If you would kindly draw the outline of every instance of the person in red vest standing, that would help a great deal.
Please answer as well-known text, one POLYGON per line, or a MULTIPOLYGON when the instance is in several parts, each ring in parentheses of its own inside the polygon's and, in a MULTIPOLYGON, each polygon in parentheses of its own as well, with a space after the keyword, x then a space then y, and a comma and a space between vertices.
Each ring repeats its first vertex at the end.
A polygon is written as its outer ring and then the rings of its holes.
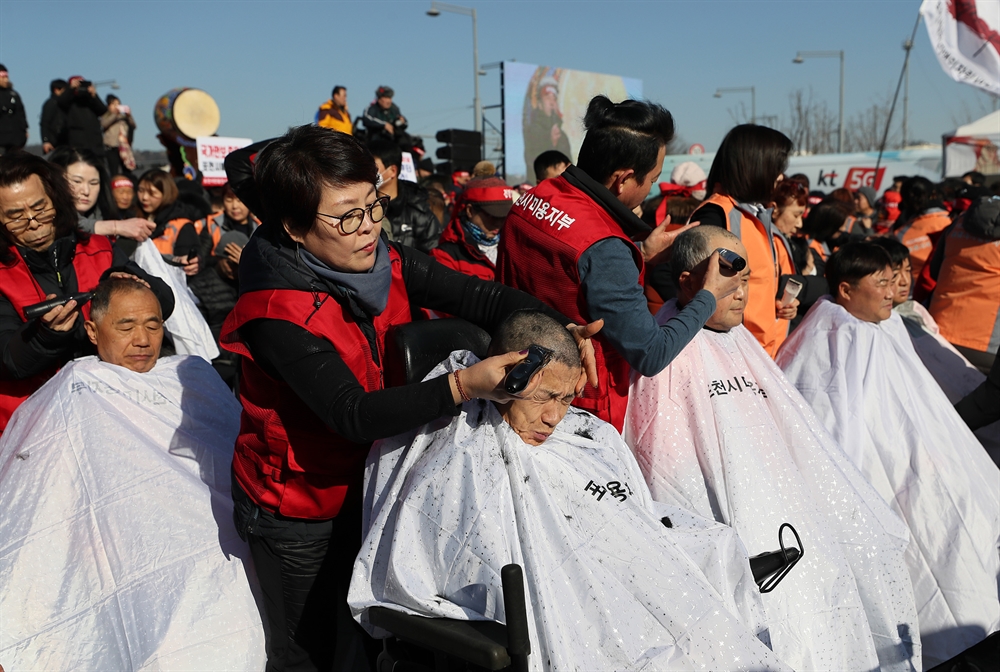
POLYGON ((498 280, 534 295, 580 324, 603 319, 604 326, 595 343, 599 382, 597 389, 587 387, 574 403, 622 430, 632 370, 649 377, 665 368, 714 313, 717 299, 735 292, 739 284, 738 273, 721 273, 717 253, 713 252, 703 287, 681 313, 661 327, 647 309, 643 280, 646 264, 658 263, 671 243, 685 228, 669 231, 669 218, 651 232, 635 213, 660 174, 667 145, 675 133, 672 117, 664 107, 648 102, 629 100, 615 104, 603 95, 590 100, 584 123, 587 131, 576 166, 569 166, 561 176, 544 181, 517 201, 506 219, 498 251, 498 280), (640 246, 632 240, 645 237, 640 246))
POLYGON ((47 300, 93 290, 102 278, 112 275, 134 277, 150 287, 159 299, 165 320, 173 311, 174 299, 171 290, 163 281, 147 274, 104 236, 85 233, 78 228, 79 220, 68 185, 59 168, 40 158, 19 151, 0 156, 0 433, 5 429, 14 410, 70 359, 95 352, 82 324, 89 318, 89 304, 79 305, 75 299, 52 309, 38 318, 26 319, 25 307, 47 300))
MULTIPOLYGON (((511 400, 500 384, 509 369, 527 356, 527 352, 491 357, 462 371, 406 386, 385 388, 385 339, 389 328, 409 322, 417 308, 460 316, 492 332, 511 312, 526 308, 544 310, 567 327, 572 321, 526 294, 447 269, 415 249, 387 241, 380 233, 389 198, 376 192, 378 173, 372 153, 354 137, 311 125, 292 129, 284 137, 245 148, 226 157, 227 173, 234 192, 263 220, 242 251, 239 269, 240 297, 222 328, 221 346, 243 356, 239 391, 243 412, 233 460, 233 493, 237 530, 249 543, 264 596, 265 613, 269 624, 268 670, 368 670, 360 627, 352 619, 346 599, 353 564, 361 545, 362 486, 365 461, 374 440, 407 432, 442 416, 458 415, 460 404, 473 398, 511 400)), ((596 327, 572 328, 595 383, 593 350, 586 336, 596 327)), ((526 397, 537 389, 537 378, 521 394, 526 397)))
POLYGON ((486 280, 494 280, 498 247, 505 218, 513 205, 512 190, 500 177, 478 177, 469 181, 452 210, 452 217, 439 239, 438 246, 430 251, 431 256, 440 263, 450 268, 486 280))

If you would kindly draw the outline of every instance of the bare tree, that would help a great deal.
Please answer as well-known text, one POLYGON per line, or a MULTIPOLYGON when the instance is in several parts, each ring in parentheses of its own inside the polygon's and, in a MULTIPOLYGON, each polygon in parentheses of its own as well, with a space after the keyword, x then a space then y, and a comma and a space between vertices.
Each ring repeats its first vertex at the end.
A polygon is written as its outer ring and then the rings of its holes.
MULTIPOLYGON (((870 151, 879 151, 891 107, 891 96, 887 96, 845 121, 845 151, 851 152, 870 151)), ((900 134, 895 130, 891 129, 886 142, 886 149, 899 148, 900 144, 900 134)), ((898 122, 892 125, 898 127, 898 122)), ((894 121, 899 122, 899 118, 894 121)))
POLYGON ((792 141, 796 152, 810 154, 830 153, 836 151, 836 143, 838 128, 838 120, 825 101, 817 101, 811 88, 807 92, 800 88, 793 91, 789 96, 790 119, 780 128, 792 141))

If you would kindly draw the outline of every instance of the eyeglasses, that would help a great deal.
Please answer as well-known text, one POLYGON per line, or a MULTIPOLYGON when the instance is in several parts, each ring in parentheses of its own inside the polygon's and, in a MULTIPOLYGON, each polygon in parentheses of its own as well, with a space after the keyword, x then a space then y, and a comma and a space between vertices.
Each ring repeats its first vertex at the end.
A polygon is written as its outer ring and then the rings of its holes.
POLYGON ((32 216, 25 218, 24 217, 8 220, 3 223, 11 234, 17 234, 27 229, 33 220, 40 225, 46 225, 52 223, 56 217, 55 206, 41 211, 32 216))
POLYGON ((364 208, 356 208, 349 211, 341 216, 336 216, 318 212, 316 214, 330 219, 338 220, 342 233, 346 235, 355 233, 363 223, 366 213, 373 223, 379 223, 384 219, 390 198, 386 195, 378 198, 372 203, 364 208))

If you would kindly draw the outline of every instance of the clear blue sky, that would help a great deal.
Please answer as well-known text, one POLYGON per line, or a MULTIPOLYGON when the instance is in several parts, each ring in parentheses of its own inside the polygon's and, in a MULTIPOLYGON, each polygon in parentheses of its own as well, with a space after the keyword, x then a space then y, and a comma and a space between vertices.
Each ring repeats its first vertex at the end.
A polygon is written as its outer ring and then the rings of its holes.
MULTIPOLYGON (((116 93, 133 108, 139 126, 135 144, 142 149, 159 148, 151 115, 156 98, 172 88, 185 86, 206 89, 218 102, 223 116, 219 134, 260 139, 282 133, 288 126, 308 123, 335 83, 348 86, 351 114, 361 114, 379 83, 393 86, 401 109, 411 122, 411 132, 429 134, 446 127, 472 127, 471 21, 460 15, 425 16, 430 0, 383 1, 157 0, 90 1, 0 0, 0 58, 28 107, 32 143, 38 142, 38 117, 50 79, 80 74, 95 81, 116 78, 122 88, 116 93)), ((728 110, 740 103, 740 95, 712 98, 716 87, 756 85, 758 114, 788 115, 788 94, 797 87, 810 87, 836 111, 838 91, 837 59, 820 59, 793 65, 796 50, 846 50, 846 113, 848 117, 893 91, 903 61, 902 41, 910 34, 920 0, 654 1, 454 1, 478 8, 480 64, 510 59, 641 78, 646 97, 666 105, 675 115, 679 134, 688 142, 700 142, 711 152, 733 123, 728 110)), ((938 142, 942 133, 992 110, 992 98, 946 77, 933 55, 925 28, 921 25, 911 61, 910 138, 938 142)), ((499 79, 494 69, 480 80, 484 105, 499 103, 499 79)))

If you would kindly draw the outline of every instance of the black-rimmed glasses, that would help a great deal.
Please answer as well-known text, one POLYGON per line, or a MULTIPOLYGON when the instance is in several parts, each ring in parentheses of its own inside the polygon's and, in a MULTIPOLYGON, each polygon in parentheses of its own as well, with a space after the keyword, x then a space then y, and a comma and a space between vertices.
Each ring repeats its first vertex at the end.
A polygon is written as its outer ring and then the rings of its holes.
POLYGON ((54 206, 43 210, 29 217, 24 217, 8 220, 3 223, 11 234, 17 234, 27 229, 33 220, 40 225, 46 225, 53 222, 56 214, 54 206))
POLYGON ((366 213, 374 223, 379 223, 384 219, 390 198, 386 195, 378 198, 372 203, 364 208, 356 208, 349 211, 341 216, 330 215, 318 212, 315 214, 338 221, 342 232, 344 235, 355 233, 363 223, 366 213))

